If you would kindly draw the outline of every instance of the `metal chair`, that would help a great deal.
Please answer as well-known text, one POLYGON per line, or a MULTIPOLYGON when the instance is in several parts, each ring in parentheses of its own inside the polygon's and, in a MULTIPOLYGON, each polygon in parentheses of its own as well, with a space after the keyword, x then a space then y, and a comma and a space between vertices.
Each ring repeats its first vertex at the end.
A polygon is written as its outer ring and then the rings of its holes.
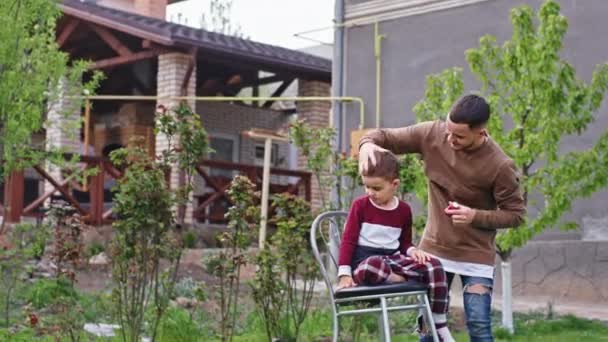
POLYGON ((396 284, 369 286, 359 286, 343 289, 338 291, 334 289, 335 281, 335 273, 338 268, 338 250, 347 213, 340 211, 330 211, 318 215, 313 222, 310 234, 310 241, 314 255, 318 263, 324 280, 329 292, 333 314, 333 341, 337 342, 339 334, 339 320, 341 316, 375 313, 379 314, 379 329, 382 341, 390 342, 391 338, 388 313, 395 311, 420 310, 423 315, 430 330, 434 341, 439 342, 432 315, 427 293, 427 285, 412 281, 396 284), (416 303, 405 305, 398 303, 394 305, 387 300, 399 297, 416 297, 416 303), (342 308, 342 306, 351 306, 358 303, 372 303, 371 307, 366 307, 351 309, 342 308), (323 260, 322 253, 327 256, 327 260, 323 260), (319 243, 324 249, 320 252, 319 243))

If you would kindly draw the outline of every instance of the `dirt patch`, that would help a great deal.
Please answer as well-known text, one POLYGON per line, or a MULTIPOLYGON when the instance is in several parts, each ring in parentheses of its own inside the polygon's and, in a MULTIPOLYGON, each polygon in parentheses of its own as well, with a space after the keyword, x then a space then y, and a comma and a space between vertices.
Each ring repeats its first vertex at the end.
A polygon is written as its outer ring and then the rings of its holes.
MULTIPOLYGON (((219 250, 209 249, 186 249, 183 253, 178 272, 178 279, 189 277, 196 281, 202 282, 211 287, 219 284, 219 279, 207 272, 204 262, 205 259, 219 252, 219 250)), ((85 264, 76 271, 77 289, 87 292, 97 292, 109 290, 112 286, 112 277, 110 265, 93 265, 85 264)), ((240 280, 243 285, 254 278, 255 274, 255 265, 251 264, 247 264, 241 268, 240 280)))

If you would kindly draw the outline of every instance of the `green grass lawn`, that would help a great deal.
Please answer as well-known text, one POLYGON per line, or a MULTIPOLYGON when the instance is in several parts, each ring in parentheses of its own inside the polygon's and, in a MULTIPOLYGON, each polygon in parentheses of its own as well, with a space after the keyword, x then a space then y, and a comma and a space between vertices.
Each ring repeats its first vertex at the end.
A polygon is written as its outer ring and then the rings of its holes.
MULTIPOLYGON (((583 319, 572 316, 556 316, 551 312, 516 313, 514 317, 515 321, 515 334, 511 335, 500 328, 500 312, 494 312, 493 317, 496 341, 542 341, 559 342, 608 341, 608 323, 583 319)), ((165 320, 161 325, 157 342, 198 342, 219 341, 216 328, 212 327, 214 320, 209 313, 202 312, 193 316, 182 308, 171 308, 167 313, 165 320)), ((301 328, 299 341, 324 342, 331 340, 332 319, 330 311, 322 302, 315 309, 311 310, 301 328)), ((357 341, 378 341, 377 320, 374 315, 358 316, 355 321, 352 317, 341 319, 341 341, 353 341, 354 331, 359 330, 357 341)), ((268 342, 264 329, 264 325, 259 315, 250 308, 244 311, 243 319, 237 322, 237 334, 232 341, 239 342, 268 342)), ((82 313, 86 322, 111 322, 111 318, 105 317, 110 310, 107 296, 81 295, 77 299, 86 310, 82 313)), ((0 341, 46 341, 53 342, 56 338, 25 328, 23 316, 12 321, 11 325, 20 325, 19 330, 0 328, 0 341)), ((404 313, 391 316, 393 335, 392 340, 397 342, 418 341, 417 335, 413 333, 415 325, 415 313, 404 313)), ((24 293, 23 300, 43 307, 56 291, 55 287, 45 286, 46 282, 41 282, 24 293)), ((462 309, 453 309, 450 315, 450 326, 457 341, 464 342, 469 340, 465 330, 462 309)), ((120 341, 120 338, 95 338, 81 330, 81 341, 120 341)), ((293 336, 293 332, 284 334, 293 336)))
MULTIPOLYGON (((557 342, 608 341, 608 324, 579 318, 572 316, 564 316, 552 318, 548 318, 546 314, 540 313, 530 313, 526 314, 515 314, 515 334, 511 335, 501 328, 495 328, 495 341, 514 341, 518 342, 529 341, 544 341, 557 342)), ((331 316, 325 311, 315 311, 303 326, 303 341, 329 341, 326 337, 331 336, 331 316)), ((358 323, 362 331, 360 337, 357 341, 378 341, 378 335, 376 331, 376 321, 372 318, 365 318, 358 323)), ((251 327, 254 331, 238 336, 233 341, 242 342, 266 342, 267 338, 262 330, 251 327)), ((352 341, 353 322, 347 319, 343 323, 341 337, 342 341, 352 341)), ((413 342, 418 341, 418 336, 410 332, 393 335, 392 340, 396 342, 413 342)), ((459 331, 454 334, 456 341, 461 342, 469 341, 466 331, 459 331)), ((411 318, 404 318, 397 322, 393 321, 393 327, 403 324, 411 326, 411 318)), ((500 319, 500 313, 494 313, 495 322, 500 319)))

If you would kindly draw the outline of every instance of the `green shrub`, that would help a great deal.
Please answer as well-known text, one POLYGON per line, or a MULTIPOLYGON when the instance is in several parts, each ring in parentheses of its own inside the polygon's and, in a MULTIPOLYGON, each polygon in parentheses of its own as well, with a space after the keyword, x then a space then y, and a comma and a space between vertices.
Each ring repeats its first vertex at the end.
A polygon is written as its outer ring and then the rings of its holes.
POLYGON ((209 330, 203 325, 200 323, 205 321, 204 317, 192 317, 193 314, 186 310, 180 308, 172 307, 168 309, 163 317, 159 326, 158 340, 161 342, 171 342, 173 341, 188 342, 209 341, 211 336, 209 330))
POLYGON ((41 279, 36 281, 29 289, 26 294, 26 300, 30 303, 37 309, 44 308, 60 300, 68 298, 74 300, 78 298, 78 295, 71 283, 68 279, 61 278, 57 279, 41 279))
POLYGON ((191 231, 187 231, 184 235, 183 238, 183 242, 184 248, 186 248, 191 249, 196 247, 197 238, 195 233, 191 231))
POLYGON ((96 241, 94 241, 88 246, 87 251, 87 256, 91 257, 99 254, 105 251, 105 247, 103 244, 96 241))

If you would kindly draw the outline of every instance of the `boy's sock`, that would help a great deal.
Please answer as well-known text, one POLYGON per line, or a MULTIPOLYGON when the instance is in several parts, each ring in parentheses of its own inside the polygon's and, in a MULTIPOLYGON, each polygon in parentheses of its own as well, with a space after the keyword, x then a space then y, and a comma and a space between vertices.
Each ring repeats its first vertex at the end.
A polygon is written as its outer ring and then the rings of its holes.
POLYGON ((443 326, 445 327, 438 328, 437 331, 438 336, 441 342, 455 342, 447 326, 443 326))
POLYGON ((443 342, 454 342, 454 340, 447 326, 447 315, 445 314, 432 313, 433 318, 439 339, 443 342))

